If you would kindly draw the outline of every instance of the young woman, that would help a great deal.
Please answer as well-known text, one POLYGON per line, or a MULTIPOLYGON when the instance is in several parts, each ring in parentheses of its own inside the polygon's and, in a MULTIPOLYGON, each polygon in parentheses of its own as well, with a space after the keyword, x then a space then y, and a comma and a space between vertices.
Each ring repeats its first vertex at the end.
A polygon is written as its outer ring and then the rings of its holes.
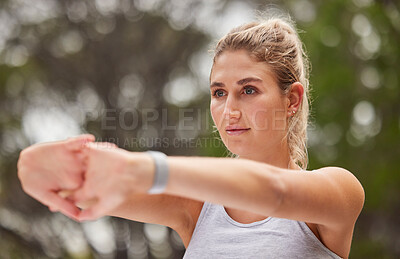
POLYGON ((301 42, 291 21, 280 18, 272 18, 262 22, 246 24, 232 30, 217 43, 210 79, 211 101, 211 113, 224 144, 238 158, 167 157, 160 153, 146 153, 130 152, 103 144, 95 144, 92 136, 85 135, 65 141, 35 145, 22 151, 18 165, 18 174, 25 191, 48 206, 54 211, 60 211, 77 220, 92 220, 105 215, 110 215, 145 222, 165 225, 177 230, 187 248, 184 258, 345 258, 349 256, 354 226, 364 204, 364 190, 352 173, 340 167, 327 167, 307 172, 306 130, 309 110, 308 99, 308 66, 301 42), (66 190, 73 192, 67 199, 57 195, 66 190), (77 207, 86 204, 87 208, 80 211, 77 207))

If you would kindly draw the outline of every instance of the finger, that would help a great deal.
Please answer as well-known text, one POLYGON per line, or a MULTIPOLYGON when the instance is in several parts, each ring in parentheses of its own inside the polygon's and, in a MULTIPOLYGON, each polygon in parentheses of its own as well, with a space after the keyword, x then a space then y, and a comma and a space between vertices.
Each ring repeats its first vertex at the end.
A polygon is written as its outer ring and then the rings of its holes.
POLYGON ((78 220, 77 216, 79 215, 80 211, 72 202, 65 199, 59 196, 57 193, 53 192, 49 192, 48 194, 47 192, 46 198, 48 206, 54 209, 59 211, 65 215, 75 220, 78 220))
POLYGON ((73 193, 67 198, 73 201, 75 205, 76 206, 81 209, 84 210, 88 209, 94 205, 98 202, 98 199, 96 197, 88 199, 89 198, 84 198, 83 196, 79 196, 79 194, 73 193))
POLYGON ((118 149, 118 146, 116 144, 108 142, 89 142, 85 144, 86 148, 90 150, 101 150, 114 149, 118 149))
POLYGON ((96 143, 94 142, 86 142, 84 145, 83 150, 82 148, 80 153, 81 153, 85 159, 86 160, 88 159, 91 152, 96 149, 96 143))
POLYGON ((49 210, 54 213, 54 212, 58 212, 59 211, 51 206, 48 206, 49 210))
POLYGON ((89 167, 90 161, 90 155, 92 151, 87 144, 93 142, 85 142, 84 144, 83 142, 81 149, 80 148, 79 152, 74 152, 75 158, 76 156, 76 161, 79 163, 81 176, 84 180, 86 174, 89 167))
MULTIPOLYGON (((80 171, 60 172, 60 181, 58 185, 59 188, 65 190, 75 190, 79 188, 83 185, 84 181, 83 170, 83 166, 78 170, 80 171)), ((74 169, 77 170, 79 169, 74 169)))
POLYGON ((85 143, 83 148, 82 148, 80 153, 86 168, 86 169, 89 167, 91 156, 95 155, 97 153, 102 150, 99 148, 97 148, 97 143, 95 142, 89 142, 85 143))
POLYGON ((83 166, 83 171, 86 171, 87 163, 87 154, 82 151, 83 152, 78 152, 75 154, 77 158, 80 163, 81 166, 83 166))
POLYGON ((79 208, 83 210, 89 209, 91 207, 95 205, 98 201, 97 197, 92 199, 84 201, 75 202, 75 205, 79 208))
POLYGON ((100 200, 95 204, 88 209, 81 211, 79 215, 78 216, 79 221, 81 221, 94 220, 106 215, 113 209, 117 207, 121 204, 123 200, 123 196, 109 196, 108 198, 104 198, 100 200))
POLYGON ((57 192, 57 193, 60 197, 65 199, 67 200, 75 203, 76 202, 76 198, 75 196, 77 191, 76 189, 74 190, 62 190, 57 192))
POLYGON ((60 190, 62 191, 58 191, 57 193, 60 197, 65 198, 66 198, 73 194, 75 192, 72 190, 60 190))
POLYGON ((86 145, 85 143, 83 147, 80 151, 81 152, 75 152, 75 155, 78 162, 81 167, 81 173, 85 174, 88 169, 89 160, 90 156, 89 157, 90 153, 89 150, 86 145))
POLYGON ((71 138, 66 141, 66 145, 69 151, 81 151, 85 144, 89 142, 93 142, 95 141, 95 137, 93 135, 89 134, 84 134, 79 136, 71 138))
POLYGON ((101 148, 106 148, 104 149, 111 148, 117 148, 119 147, 115 144, 110 142, 95 142, 96 146, 96 147, 101 148))
POLYGON ((87 199, 83 197, 82 196, 78 191, 64 190, 58 192, 58 195, 71 201, 74 202, 75 206, 76 206, 81 209, 87 209, 91 207, 96 203, 98 199, 96 198, 87 199))
MULTIPOLYGON (((75 202, 75 204, 82 204, 87 202, 88 201, 96 199, 95 195, 90 193, 86 191, 87 190, 83 188, 73 192, 68 195, 68 199, 69 199, 75 202)), ((78 207, 80 207, 79 205, 78 207)))

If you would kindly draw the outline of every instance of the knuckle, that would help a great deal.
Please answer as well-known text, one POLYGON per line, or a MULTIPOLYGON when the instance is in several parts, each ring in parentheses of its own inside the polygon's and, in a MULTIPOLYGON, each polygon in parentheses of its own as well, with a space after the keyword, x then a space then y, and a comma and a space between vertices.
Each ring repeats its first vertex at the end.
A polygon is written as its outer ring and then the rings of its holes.
POLYGON ((21 158, 18 160, 17 167, 17 176, 20 181, 23 185, 24 188, 24 183, 26 179, 28 171, 26 163, 26 159, 21 158))
POLYGON ((76 179, 70 178, 66 178, 64 182, 66 190, 67 189, 74 189, 78 188, 81 184, 81 181, 80 181, 76 179))
POLYGON ((24 182, 24 181, 21 180, 21 185, 22 189, 25 193, 30 194, 30 190, 29 189, 24 182))
POLYGON ((27 160, 25 159, 29 158, 31 152, 27 149, 25 149, 21 151, 19 156, 18 163, 17 165, 19 166, 23 166, 21 165, 27 160))

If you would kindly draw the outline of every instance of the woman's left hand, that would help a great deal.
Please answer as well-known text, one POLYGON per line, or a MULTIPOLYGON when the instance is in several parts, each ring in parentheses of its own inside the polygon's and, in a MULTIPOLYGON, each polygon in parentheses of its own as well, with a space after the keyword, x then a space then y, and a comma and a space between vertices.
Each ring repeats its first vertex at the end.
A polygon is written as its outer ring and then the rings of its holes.
POLYGON ((152 159, 149 154, 138 152, 131 152, 118 148, 114 144, 108 143, 87 143, 87 147, 84 151, 87 159, 87 169, 83 186, 72 195, 72 198, 78 206, 89 202, 93 205, 86 209, 83 209, 78 217, 79 221, 88 220, 94 220, 100 217, 111 214, 113 210, 125 202, 132 193, 143 193, 152 187, 155 167, 152 159))

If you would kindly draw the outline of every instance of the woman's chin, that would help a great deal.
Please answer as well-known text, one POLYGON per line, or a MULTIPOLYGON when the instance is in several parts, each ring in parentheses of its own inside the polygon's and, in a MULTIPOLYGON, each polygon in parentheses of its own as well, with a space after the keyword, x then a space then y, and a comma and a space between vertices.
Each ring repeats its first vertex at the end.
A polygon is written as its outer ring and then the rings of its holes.
POLYGON ((254 152, 254 147, 255 147, 254 143, 251 143, 247 140, 242 139, 238 138, 239 139, 222 138, 223 142, 227 149, 232 153, 240 156, 244 156, 254 152))
POLYGON ((246 148, 246 146, 242 144, 243 145, 239 145, 229 144, 231 145, 227 145, 227 149, 232 153, 239 156, 245 156, 251 152, 249 148, 246 148))

